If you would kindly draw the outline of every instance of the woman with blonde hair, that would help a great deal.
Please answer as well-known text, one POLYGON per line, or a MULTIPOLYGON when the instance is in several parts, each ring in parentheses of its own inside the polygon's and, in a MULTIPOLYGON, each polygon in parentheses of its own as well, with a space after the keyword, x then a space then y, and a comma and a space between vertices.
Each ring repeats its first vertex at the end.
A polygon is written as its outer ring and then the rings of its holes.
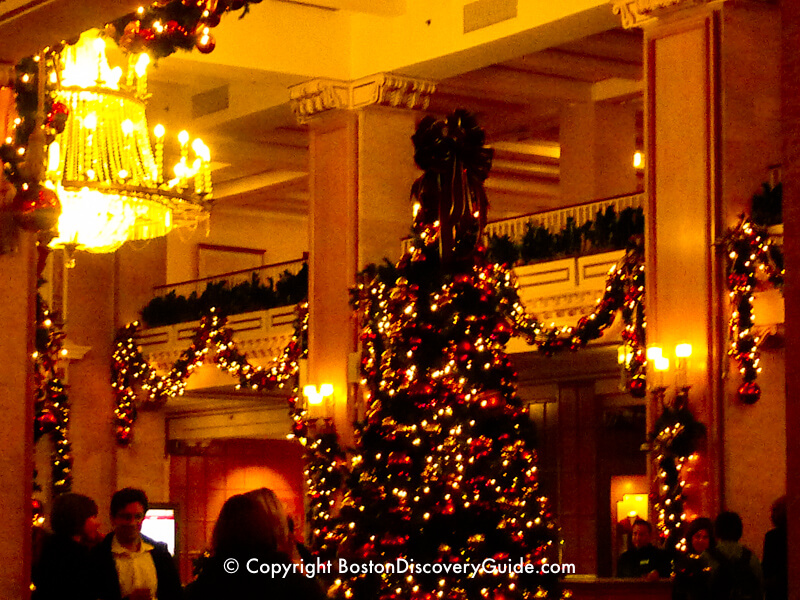
POLYGON ((306 576, 291 558, 286 516, 281 503, 271 490, 257 491, 233 496, 224 503, 214 528, 212 539, 212 553, 196 580, 186 586, 186 600, 224 600, 230 598, 241 600, 269 599, 274 600, 322 600, 324 596, 315 580, 306 576), (280 566, 276 572, 274 566, 280 566))
POLYGON ((282 503, 273 490, 263 487, 245 493, 244 495, 250 497, 260 503, 263 507, 272 531, 275 537, 274 541, 275 547, 278 551, 284 553, 292 558, 296 558, 294 549, 291 539, 288 523, 288 519, 282 503))

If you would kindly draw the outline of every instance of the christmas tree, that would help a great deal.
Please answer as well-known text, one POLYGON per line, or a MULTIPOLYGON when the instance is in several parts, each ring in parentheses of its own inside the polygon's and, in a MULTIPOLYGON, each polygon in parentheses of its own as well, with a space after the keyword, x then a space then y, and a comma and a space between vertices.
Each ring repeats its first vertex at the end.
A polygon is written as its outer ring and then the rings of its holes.
POLYGON ((366 414, 360 426, 349 486, 341 511, 339 580, 333 588, 338 597, 362 599, 514 599, 546 596, 553 580, 532 572, 553 556, 556 529, 537 484, 536 454, 532 447, 534 433, 527 409, 515 395, 515 370, 503 348, 522 309, 510 273, 488 261, 480 242, 488 205, 483 186, 491 165, 491 150, 484 148, 484 134, 470 114, 459 110, 444 120, 424 119, 413 137, 416 161, 424 172, 412 188, 415 242, 393 270, 387 269, 359 286, 355 303, 362 316, 362 382, 366 391, 366 414))

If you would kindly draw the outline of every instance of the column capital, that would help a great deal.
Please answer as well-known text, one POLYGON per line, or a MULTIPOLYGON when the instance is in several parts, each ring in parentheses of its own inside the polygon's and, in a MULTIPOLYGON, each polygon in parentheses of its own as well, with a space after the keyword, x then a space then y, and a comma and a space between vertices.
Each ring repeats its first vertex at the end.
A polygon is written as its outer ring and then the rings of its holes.
POLYGON ((637 28, 654 21, 660 17, 673 13, 679 10, 710 3, 715 0, 611 0, 613 13, 621 16, 622 24, 625 29, 637 28))
POLYGON ((380 73, 348 82, 334 79, 315 79, 290 87, 290 100, 294 113, 300 123, 306 123, 316 116, 330 110, 339 109, 356 109, 372 105, 425 111, 436 88, 435 82, 387 73, 380 73))

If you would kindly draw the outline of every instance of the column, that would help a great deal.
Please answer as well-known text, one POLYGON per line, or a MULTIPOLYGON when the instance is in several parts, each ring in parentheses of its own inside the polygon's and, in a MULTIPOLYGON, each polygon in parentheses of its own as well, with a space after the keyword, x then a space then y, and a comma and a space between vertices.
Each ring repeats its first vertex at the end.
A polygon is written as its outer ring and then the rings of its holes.
MULTIPOLYGON (((618 0, 614 3, 626 26, 642 26, 645 31, 645 112, 646 188, 648 193, 646 242, 648 343, 659 343, 673 362, 675 344, 688 341, 694 347, 689 372, 690 406, 696 418, 708 426, 708 443, 700 469, 686 494, 690 514, 714 516, 721 509, 737 510, 745 522, 744 544, 759 549, 767 524, 765 516, 775 491, 765 476, 778 477, 783 473, 783 423, 774 408, 783 402, 780 385, 753 407, 737 402, 738 369, 728 361, 726 333, 730 313, 724 279, 724 255, 713 246, 743 211, 749 212, 749 199, 766 178, 768 167, 779 162, 779 22, 776 7, 758 3, 703 3, 672 1, 666 10, 660 1, 618 0)), ((647 421, 651 427, 660 409, 651 404, 647 421)))
POLYGON ((33 426, 34 420, 31 357, 34 350, 36 267, 35 234, 23 233, 20 237, 18 250, 12 254, 0 255, 0 306, 0 328, 3 332, 0 353, 0 419, 4 425, 0 428, 0 503, 5 514, 0 525, 0 534, 5 542, 0 545, 0 557, 3 567, 0 577, 0 597, 26 599, 30 597, 31 542, 32 515, 31 507, 33 472, 33 426))
MULTIPOLYGON (((382 74, 350 82, 317 79, 291 89, 293 107, 301 123, 308 123, 310 132, 309 305, 309 329, 308 384, 331 383, 334 388, 334 402, 327 415, 334 418, 337 430, 345 443, 351 442, 354 398, 356 393, 358 324, 349 302, 349 289, 355 285, 357 272, 371 262, 381 263, 385 257, 395 262, 400 256, 400 240, 408 234, 412 221, 409 193, 411 185, 420 172, 414 166, 412 138, 418 116, 412 109, 425 108, 434 86, 428 82, 382 74)), ((324 416, 325 407, 312 409, 311 418, 324 416)))
MULTIPOLYGON (((15 192, 0 174, 0 290, 0 329, 3 333, 0 350, 0 423, 0 502, 5 514, 0 525, 0 535, 5 542, 0 545, 0 563, 3 567, 0 577, 0 597, 27 600, 30 596, 33 465, 34 386, 31 356, 34 350, 36 273, 37 255, 34 234, 17 231, 10 206, 15 192)), ((9 87, 11 65, 3 65, 0 89, 0 139, 5 139, 8 125, 15 115, 13 88, 9 87)))
MULTIPOLYGON (((782 3, 783 58, 782 75, 782 94, 784 154, 784 179, 783 196, 785 236, 784 252, 786 263, 785 311, 786 337, 786 397, 796 399, 800 393, 800 51, 800 15, 792 3, 782 3)), ((800 435, 787 436, 786 477, 788 513, 789 599, 800 600, 800 477, 795 476, 800 470, 800 435)), ((800 405, 796 401, 786 402, 786 431, 797 431, 800 426, 800 405)))

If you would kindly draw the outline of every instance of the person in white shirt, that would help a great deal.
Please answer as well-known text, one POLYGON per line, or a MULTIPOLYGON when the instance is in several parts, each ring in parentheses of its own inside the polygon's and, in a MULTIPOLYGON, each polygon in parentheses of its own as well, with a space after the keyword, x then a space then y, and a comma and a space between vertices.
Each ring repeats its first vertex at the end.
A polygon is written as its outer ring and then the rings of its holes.
POLYGON ((147 496, 141 489, 125 488, 115 493, 111 501, 111 518, 114 529, 93 551, 93 559, 97 599, 102 600, 181 600, 182 588, 175 564, 165 545, 141 535, 141 528, 148 506, 147 496))

